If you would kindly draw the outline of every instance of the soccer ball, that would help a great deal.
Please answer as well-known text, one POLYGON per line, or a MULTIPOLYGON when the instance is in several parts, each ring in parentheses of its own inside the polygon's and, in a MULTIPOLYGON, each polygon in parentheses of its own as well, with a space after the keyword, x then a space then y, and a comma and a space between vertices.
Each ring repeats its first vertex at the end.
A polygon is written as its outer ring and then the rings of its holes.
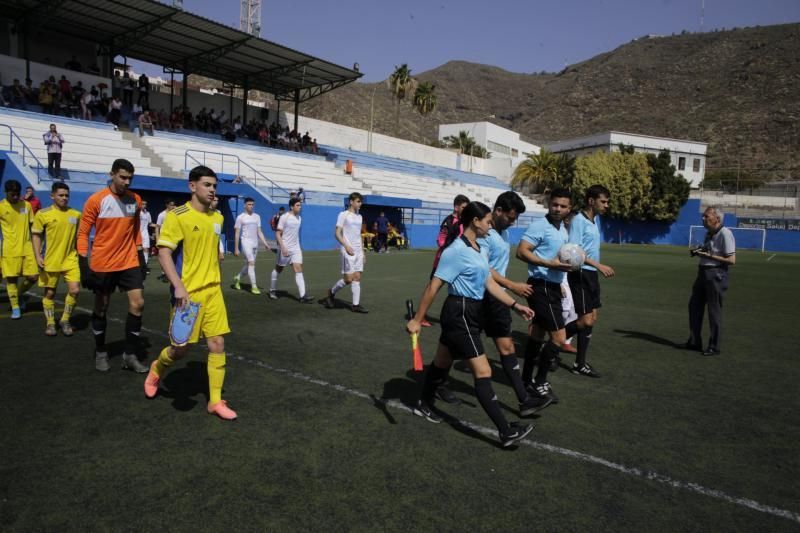
POLYGON ((570 265, 572 270, 575 271, 579 270, 585 262, 585 252, 579 245, 572 243, 567 243, 560 248, 558 255, 559 261, 570 265))

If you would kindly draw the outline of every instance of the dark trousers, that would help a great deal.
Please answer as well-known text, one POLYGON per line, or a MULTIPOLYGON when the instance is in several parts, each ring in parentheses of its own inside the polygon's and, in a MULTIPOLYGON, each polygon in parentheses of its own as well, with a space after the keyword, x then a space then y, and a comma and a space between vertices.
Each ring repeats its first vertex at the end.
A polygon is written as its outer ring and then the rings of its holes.
POLYGON ((692 289, 692 294, 688 305, 689 309, 690 336, 689 343, 702 346, 702 325, 705 308, 708 307, 708 314, 710 330, 708 349, 718 351, 720 350, 720 342, 723 298, 728 287, 728 270, 721 268, 704 268, 700 267, 692 289))
POLYGON ((48 174, 54 177, 59 177, 61 172, 61 153, 48 153, 48 174))
POLYGON ((388 249, 387 243, 388 235, 387 233, 380 233, 380 231, 377 235, 378 246, 377 247, 377 251, 384 250, 384 251, 388 249))
POLYGON ((123 98, 123 104, 129 107, 133 106, 132 105, 133 95, 133 91, 131 90, 122 90, 123 98))

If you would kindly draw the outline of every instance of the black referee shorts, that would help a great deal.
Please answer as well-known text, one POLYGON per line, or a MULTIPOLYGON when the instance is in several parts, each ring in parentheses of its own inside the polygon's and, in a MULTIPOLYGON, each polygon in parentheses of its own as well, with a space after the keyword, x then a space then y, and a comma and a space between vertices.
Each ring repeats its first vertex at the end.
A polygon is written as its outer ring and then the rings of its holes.
POLYGON ((484 330, 487 336, 494 339, 498 338, 511 337, 512 329, 512 320, 511 311, 509 307, 495 298, 487 291, 485 294, 482 307, 483 313, 483 322, 484 330))
POLYGON ((481 340, 482 318, 483 301, 459 296, 449 295, 443 305, 440 317, 441 328, 440 343, 447 347, 453 359, 470 359, 485 353, 481 340))
POLYGON ((580 316, 591 313, 593 310, 601 307, 599 276, 596 270, 582 269, 578 271, 572 271, 567 274, 568 281, 572 295, 575 310, 577 315, 580 316))
POLYGON ((119 271, 107 272, 98 272, 92 271, 90 275, 89 284, 95 292, 104 293, 111 293, 118 289, 124 292, 139 289, 143 289, 144 281, 142 270, 138 267, 128 269, 119 271))
POLYGON ((528 284, 533 286, 534 290, 533 294, 528 298, 528 303, 534 312, 533 323, 540 326, 550 333, 561 329, 565 327, 562 311, 562 292, 560 284, 532 277, 527 280, 528 284))

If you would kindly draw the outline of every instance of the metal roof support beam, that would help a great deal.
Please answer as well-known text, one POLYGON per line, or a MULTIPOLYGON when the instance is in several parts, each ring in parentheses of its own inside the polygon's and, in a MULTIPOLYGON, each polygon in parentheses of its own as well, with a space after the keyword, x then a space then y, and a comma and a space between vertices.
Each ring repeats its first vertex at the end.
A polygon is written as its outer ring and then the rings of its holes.
POLYGON ((191 67, 193 65, 211 65, 220 58, 248 43, 253 37, 249 37, 244 39, 227 44, 211 50, 183 58, 182 61, 191 67))
POLYGON ((242 121, 243 128, 247 123, 248 106, 249 84, 249 78, 245 75, 243 82, 243 98, 242 121))
POLYGON ((109 45, 116 55, 124 54, 130 46, 141 41, 145 37, 162 26, 181 12, 176 11, 165 16, 156 19, 127 31, 118 37, 112 39, 109 45))
POLYGON ((309 64, 313 61, 310 60, 300 62, 282 66, 270 68, 255 72, 250 74, 251 76, 270 75, 269 77, 273 77, 277 75, 281 75, 290 72, 294 70, 299 70, 300 68, 309 64))
POLYGON ((294 131, 298 133, 299 119, 299 113, 300 93, 300 89, 295 89, 294 100, 294 131))
POLYGON ((42 2, 32 9, 24 13, 20 20, 24 20, 32 25, 32 27, 37 27, 48 21, 49 18, 65 4, 67 0, 47 0, 42 2))

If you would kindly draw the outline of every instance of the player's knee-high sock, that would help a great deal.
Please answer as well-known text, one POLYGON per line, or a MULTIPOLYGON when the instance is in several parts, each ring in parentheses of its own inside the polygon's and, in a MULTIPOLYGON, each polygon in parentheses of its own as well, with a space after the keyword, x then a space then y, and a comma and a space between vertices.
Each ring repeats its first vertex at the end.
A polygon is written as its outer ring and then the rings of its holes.
POLYGON ((105 315, 101 317, 93 313, 91 321, 92 325, 92 330, 96 346, 96 350, 100 352, 105 351, 105 338, 107 322, 105 315))
POLYGON ((517 396, 519 402, 523 402, 527 398, 527 393, 520 374, 520 370, 518 360, 515 354, 511 354, 507 355, 501 355, 501 362, 504 372, 511 383, 517 396))
POLYGON ((279 274, 274 268, 271 273, 270 290, 272 292, 276 291, 279 274))
POLYGON ((77 302, 77 297, 70 294, 68 294, 65 299, 65 303, 62 315, 60 321, 63 322, 68 322, 74 309, 77 302))
POLYGON ((299 293, 299 297, 302 298, 305 296, 306 289, 303 272, 296 272, 295 275, 295 281, 298 288, 299 293))
POLYGON ((483 378, 475 378, 474 383, 475 392, 480 404, 496 426, 500 432, 507 432, 509 425, 501 410, 495 393, 492 386, 490 376, 483 378))
POLYGON ((165 347, 160 353, 153 368, 156 374, 161 377, 168 368, 173 365, 175 361, 171 358, 170 353, 170 347, 165 347))
POLYGON ((256 280, 255 265, 251 264, 247 264, 247 274, 252 287, 257 287, 256 280))
POLYGON ((330 289, 332 294, 335 294, 340 290, 346 286, 346 281, 345 283, 344 279, 340 279, 330 289))
POLYGON ((142 322, 142 317, 131 314, 133 313, 128 313, 125 325, 125 338, 124 353, 129 354, 135 354, 138 346, 138 340, 140 333, 142 322))
POLYGON ((225 353, 209 353, 207 363, 207 368, 209 384, 209 404, 215 404, 221 400, 222 389, 225 377, 226 357, 225 353))
POLYGON ((43 298, 42 303, 44 313, 46 320, 46 324, 49 326, 55 326, 55 303, 53 299, 43 298))
POLYGON ((6 285, 6 289, 12 309, 16 309, 19 308, 19 296, 17 283, 8 281, 6 285))
POLYGON ((433 361, 427 368, 424 377, 421 398, 423 401, 430 402, 434 399, 434 395, 437 388, 446 382, 449 372, 449 368, 444 369, 437 367, 433 361))
POLYGON ((543 342, 530 338, 529 337, 525 350, 525 355, 522 378, 525 383, 531 382, 533 377, 533 372, 535 365, 543 346, 543 342))
POLYGON ((571 322, 565 326, 566 336, 567 339, 569 339, 576 335, 578 332, 578 327, 577 320, 571 322))
POLYGON ((592 327, 586 327, 578 331, 577 354, 576 361, 578 365, 586 364, 586 356, 592 333, 592 327))
POLYGON ((360 305, 360 300, 361 290, 360 281, 353 281, 351 285, 353 305, 360 305))
POLYGON ((544 346, 539 355, 538 367, 535 379, 536 385, 541 384, 547 381, 547 376, 549 369, 550 361, 556 358, 560 351, 560 346, 548 341, 544 346))

